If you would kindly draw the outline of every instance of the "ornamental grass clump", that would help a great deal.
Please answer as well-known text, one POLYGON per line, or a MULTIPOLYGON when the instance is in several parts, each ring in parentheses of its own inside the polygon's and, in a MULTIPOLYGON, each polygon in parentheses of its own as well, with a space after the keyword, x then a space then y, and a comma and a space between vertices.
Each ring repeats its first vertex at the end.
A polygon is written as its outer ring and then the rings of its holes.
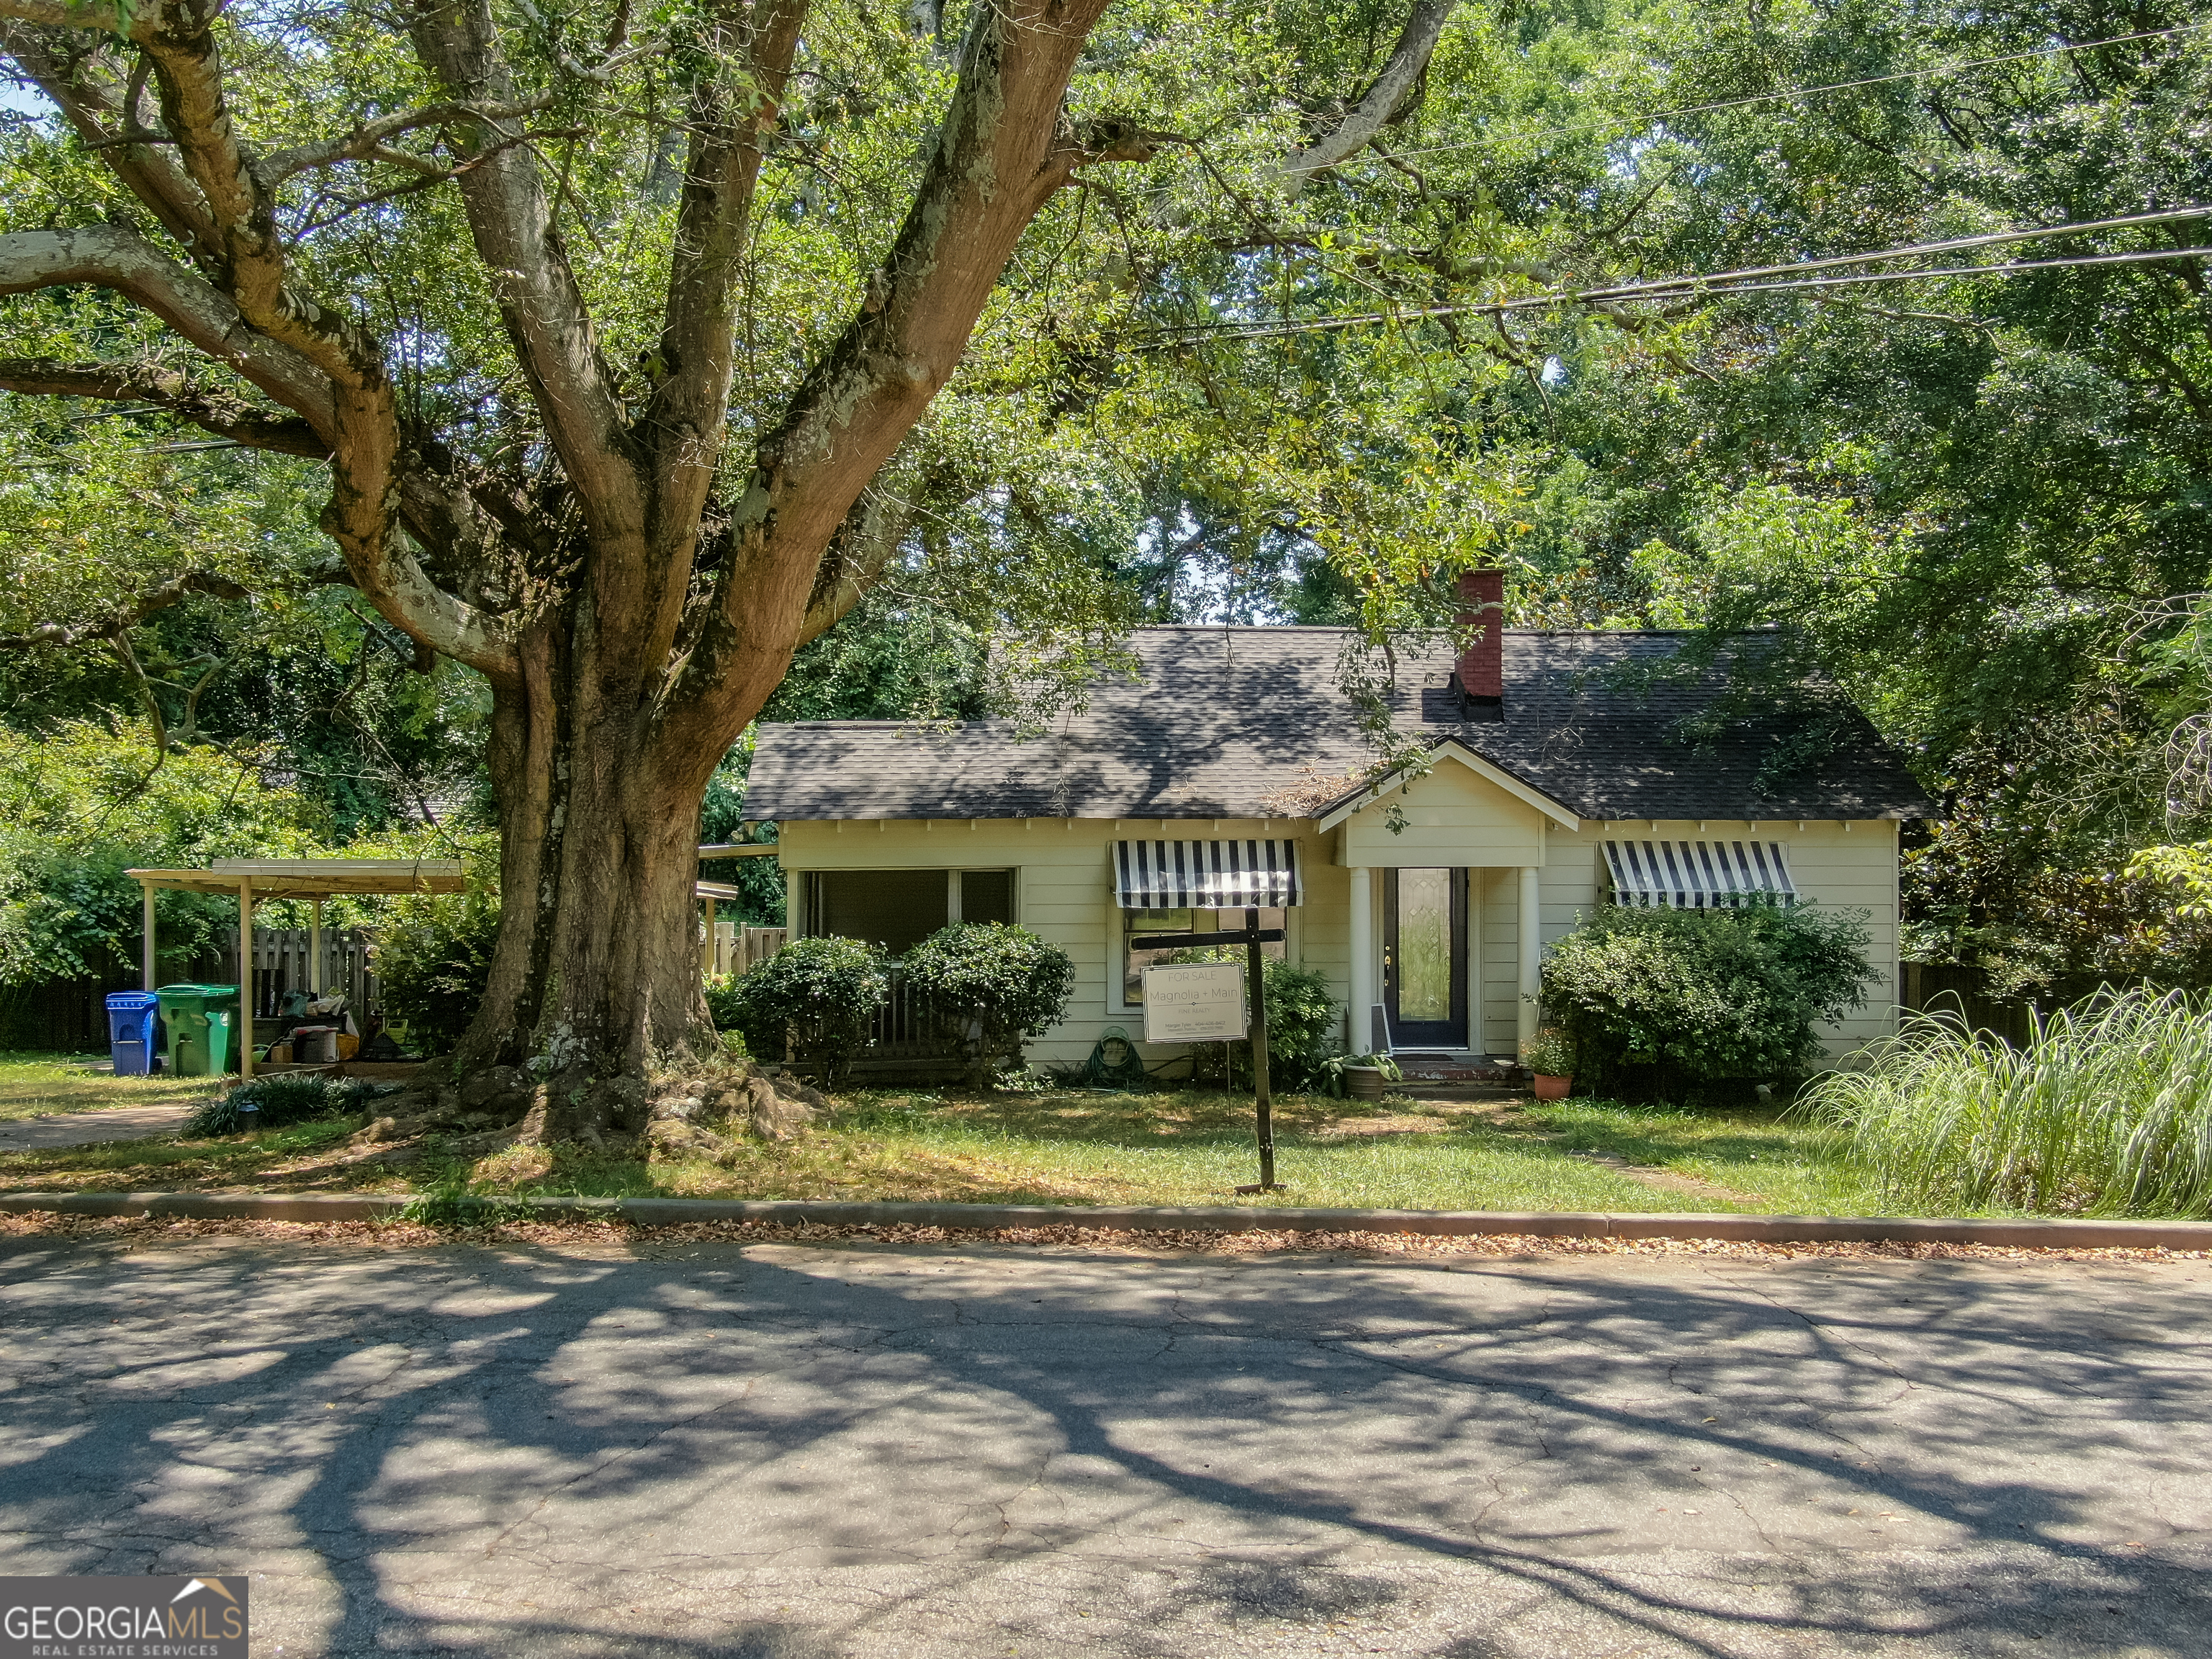
POLYGON ((1914 1018, 1869 1069, 1818 1079, 1800 1109, 1849 1134, 1854 1156, 1879 1176, 1891 1200, 1919 1210, 2010 1208, 2038 1212, 2200 1216, 2212 1213, 2212 1002, 2137 989, 2102 994, 2077 1007, 2039 1018, 2029 1044, 2015 1049, 1941 1017, 1914 1018))

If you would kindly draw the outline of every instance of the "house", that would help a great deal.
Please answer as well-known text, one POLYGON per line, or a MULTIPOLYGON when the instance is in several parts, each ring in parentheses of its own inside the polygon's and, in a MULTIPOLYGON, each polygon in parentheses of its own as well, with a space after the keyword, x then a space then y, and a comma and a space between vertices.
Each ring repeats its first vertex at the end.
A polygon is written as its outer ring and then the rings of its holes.
MULTIPOLYGON (((894 722, 796 722, 761 727, 748 787, 747 817, 776 823, 793 931, 866 938, 900 951, 951 920, 1016 921, 1071 951, 1079 976, 1066 1019, 1029 1049, 1036 1063, 1080 1061, 1109 1026, 1139 1034, 1148 933, 1241 925, 1241 902, 1257 896, 1287 939, 1273 949, 1326 974, 1346 1009, 1350 1044, 1455 1057, 1511 1056, 1532 1028, 1540 951, 1601 903, 1729 903, 1760 892, 1866 911, 1881 978, 1863 1009, 1822 1034, 1838 1058, 1894 1027, 1899 823, 1929 808, 1903 761, 1852 711, 1794 772, 1776 763, 1792 725, 1780 714, 1685 724, 1722 710, 1723 671, 1662 672, 1686 644, 1677 633, 1482 630, 1463 654, 1445 645, 1396 663, 1393 723, 1425 744, 1427 765, 1368 783, 1375 753, 1340 682, 1344 632, 1319 627, 1146 628, 1129 641, 1142 672, 1098 683, 1085 708, 1036 735, 996 720, 933 728, 894 722)), ((1470 606, 1502 609, 1496 572, 1466 579, 1470 606)))

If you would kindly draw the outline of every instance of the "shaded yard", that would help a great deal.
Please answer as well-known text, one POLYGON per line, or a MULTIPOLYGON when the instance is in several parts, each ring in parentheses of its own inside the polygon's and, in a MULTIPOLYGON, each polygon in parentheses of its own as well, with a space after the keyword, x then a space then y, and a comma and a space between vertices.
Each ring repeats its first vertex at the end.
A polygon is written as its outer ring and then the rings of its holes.
MULTIPOLYGON (((362 1120, 347 1117, 211 1140, 159 1139, 0 1155, 0 1189, 404 1190, 460 1186, 485 1193, 1190 1205, 1232 1201, 1300 1206, 1449 1209, 1881 1212, 1880 1193, 1844 1156, 1840 1136, 1768 1113, 1719 1114, 1580 1102, 1460 1101, 1399 1095, 1376 1104, 1292 1095, 1277 1106, 1279 1171, 1290 1190, 1270 1200, 1233 1199, 1233 1188, 1255 1177, 1249 1098, 1202 1091, 1132 1096, 1065 1091, 983 1097, 875 1091, 846 1097, 831 1124, 793 1143, 738 1142, 721 1159, 653 1164, 573 1148, 516 1148, 471 1163, 432 1138, 413 1147, 362 1149, 346 1144, 362 1120)), ((0 1063, 21 1091, 48 1087, 78 1107, 139 1103, 153 1097, 139 1080, 87 1077, 44 1056, 0 1063)))
POLYGON ((215 1091, 223 1079, 168 1077, 119 1078, 92 1067, 105 1065, 106 1057, 99 1054, 0 1053, 0 1121, 56 1114, 133 1106, 189 1105, 215 1091))

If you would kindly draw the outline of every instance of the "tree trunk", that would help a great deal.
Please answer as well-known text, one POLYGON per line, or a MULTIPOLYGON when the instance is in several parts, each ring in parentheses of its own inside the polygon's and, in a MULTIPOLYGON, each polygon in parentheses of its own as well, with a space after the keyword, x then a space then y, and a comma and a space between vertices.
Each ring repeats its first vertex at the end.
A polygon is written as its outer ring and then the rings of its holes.
POLYGON ((525 1066, 547 1085, 544 1139, 592 1143, 644 1130, 647 1072, 688 1067, 718 1048, 700 982, 696 892, 698 821, 704 791, 722 746, 673 757, 654 750, 649 700, 611 696, 596 676, 573 666, 593 658, 588 623, 546 627, 525 643, 522 684, 495 692, 490 755, 501 841, 501 922, 483 1008, 461 1047, 457 1071, 464 1077, 497 1066, 525 1066))

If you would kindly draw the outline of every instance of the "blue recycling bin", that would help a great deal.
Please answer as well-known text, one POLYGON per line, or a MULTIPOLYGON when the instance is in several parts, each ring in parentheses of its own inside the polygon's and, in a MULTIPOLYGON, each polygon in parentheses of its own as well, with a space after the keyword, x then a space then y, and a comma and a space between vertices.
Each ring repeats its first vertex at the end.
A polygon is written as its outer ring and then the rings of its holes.
POLYGON ((111 1052, 113 1073, 118 1076, 147 1076, 153 1073, 154 1031, 158 1000, 153 994, 142 992, 119 992, 106 994, 106 1005, 111 1028, 111 1052))

